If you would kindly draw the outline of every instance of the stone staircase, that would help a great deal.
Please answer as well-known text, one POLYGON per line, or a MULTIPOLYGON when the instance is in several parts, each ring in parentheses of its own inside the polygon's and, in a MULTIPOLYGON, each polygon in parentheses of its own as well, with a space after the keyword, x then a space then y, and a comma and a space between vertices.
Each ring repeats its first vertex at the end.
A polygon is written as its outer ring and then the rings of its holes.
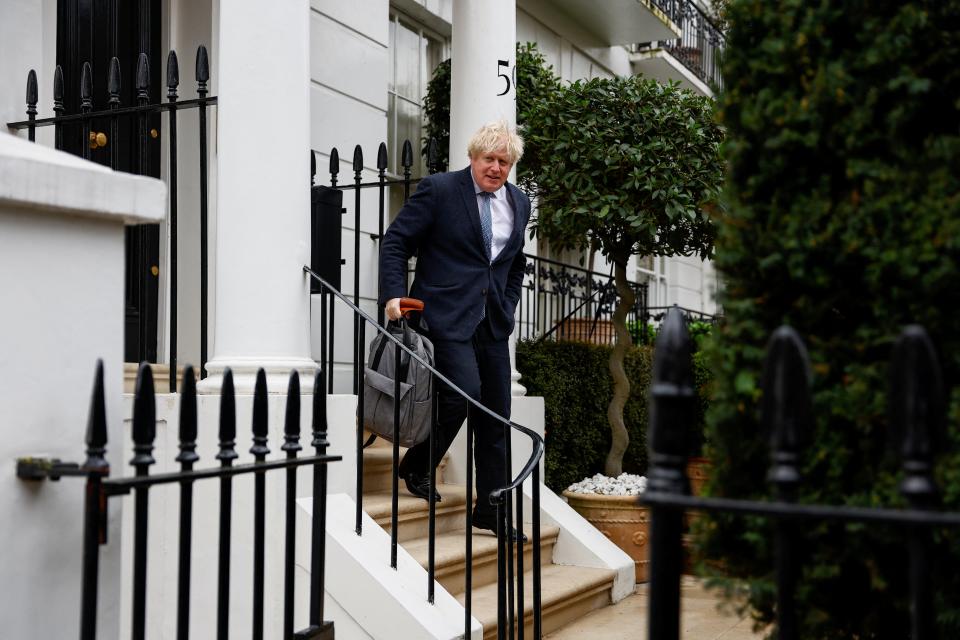
MULTIPOLYGON (((561 530, 556 526, 541 526, 541 594, 543 634, 551 633, 594 610, 610 604, 614 577, 612 570, 553 564, 553 552, 561 530)), ((435 575, 440 585, 461 602, 465 601, 466 552, 465 547, 466 490, 464 486, 443 483, 444 462, 437 470, 438 491, 443 499, 436 504, 435 575)), ((473 537, 472 580, 472 614, 483 626, 483 639, 497 637, 497 560, 496 537, 489 532, 475 529, 473 537)), ((391 525, 392 448, 388 442, 378 440, 364 451, 364 487, 363 506, 366 513, 389 533, 391 525)), ((401 480, 398 511, 398 539, 401 546, 423 567, 427 567, 428 545, 428 502, 408 494, 401 480)), ((524 548, 525 637, 532 638, 532 543, 527 543, 524 548)), ((526 523, 525 528, 529 538, 530 524, 526 523)))

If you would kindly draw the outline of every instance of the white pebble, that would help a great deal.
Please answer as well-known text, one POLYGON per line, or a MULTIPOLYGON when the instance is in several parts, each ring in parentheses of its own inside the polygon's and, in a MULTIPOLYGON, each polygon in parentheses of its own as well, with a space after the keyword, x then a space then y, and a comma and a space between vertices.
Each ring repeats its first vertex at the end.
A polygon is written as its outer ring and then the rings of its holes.
POLYGON ((645 491, 647 481, 645 476, 622 473, 619 477, 613 478, 598 473, 592 477, 571 485, 567 490, 573 493, 625 496, 630 495, 638 495, 645 491))

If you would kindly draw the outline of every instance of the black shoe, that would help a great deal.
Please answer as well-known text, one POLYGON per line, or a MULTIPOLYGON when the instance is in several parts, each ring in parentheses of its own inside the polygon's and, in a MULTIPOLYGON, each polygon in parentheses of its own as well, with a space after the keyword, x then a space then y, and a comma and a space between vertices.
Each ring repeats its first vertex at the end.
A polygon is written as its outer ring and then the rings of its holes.
MULTIPOLYGON (((398 471, 400 477, 404 482, 409 493, 414 496, 429 501, 430 481, 429 475, 421 475, 405 469, 402 462, 398 471)), ((434 496, 435 502, 441 502, 441 497, 434 487, 434 496)))
MULTIPOLYGON (((472 526, 475 528, 492 532, 496 535, 496 518, 495 514, 482 514, 474 511, 472 515, 472 526)), ((511 528, 510 542, 516 542, 518 538, 518 533, 515 528, 511 528)), ((529 541, 525 533, 522 537, 523 544, 529 541)))

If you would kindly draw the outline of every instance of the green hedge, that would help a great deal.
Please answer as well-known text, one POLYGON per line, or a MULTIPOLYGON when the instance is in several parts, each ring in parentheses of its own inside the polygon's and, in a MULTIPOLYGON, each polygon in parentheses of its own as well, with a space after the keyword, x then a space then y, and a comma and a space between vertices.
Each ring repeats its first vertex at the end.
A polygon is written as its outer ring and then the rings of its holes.
MULTIPOLYGON (((889 426, 886 417, 890 350, 902 326, 915 321, 927 326, 941 355, 945 381, 951 388, 948 444, 936 470, 946 507, 960 508, 960 277, 960 0, 897 1, 851 0, 731 0, 727 16, 731 24, 723 67, 726 90, 720 101, 721 119, 727 130, 727 214, 717 238, 716 263, 726 284, 723 305, 726 317, 713 358, 717 383, 708 426, 714 478, 709 489, 714 495, 767 498, 768 444, 756 421, 764 343, 780 323, 790 324, 806 339, 813 365, 813 429, 802 457, 801 501, 866 506, 903 505, 897 490, 900 470, 885 456, 889 426)), ((878 525, 803 524, 805 536, 797 604, 802 638, 904 638, 909 636, 905 532, 878 525)), ((746 580, 753 614, 763 623, 775 618, 771 529, 764 519, 712 517, 703 540, 706 557, 721 563, 730 576, 746 580)), ((960 638, 960 547, 955 536, 939 538, 938 558, 929 571, 940 638, 960 638)))
MULTIPOLYGON (((573 483, 601 472, 610 443, 610 429, 605 414, 612 395, 612 383, 608 367, 611 348, 582 342, 520 341, 517 345, 517 367, 528 395, 545 397, 546 441, 545 484, 557 493, 573 483)), ((653 348, 649 346, 638 346, 628 350, 625 360, 625 368, 631 383, 631 393, 623 413, 630 437, 630 443, 624 458, 624 472, 644 475, 647 468, 647 397, 650 381, 653 348)), ((698 355, 695 360, 698 383, 701 393, 701 422, 709 391, 710 374, 698 355)), ((692 429, 697 434, 702 433, 702 422, 692 429)))

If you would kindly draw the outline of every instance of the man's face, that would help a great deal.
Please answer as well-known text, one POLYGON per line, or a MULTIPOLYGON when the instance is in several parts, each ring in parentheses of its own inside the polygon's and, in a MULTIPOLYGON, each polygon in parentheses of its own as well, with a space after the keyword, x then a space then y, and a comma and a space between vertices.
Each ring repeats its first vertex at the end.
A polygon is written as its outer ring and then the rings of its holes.
POLYGON ((505 147, 492 152, 478 153, 471 157, 470 161, 473 178, 482 190, 492 192, 500 188, 505 182, 512 167, 505 147))

